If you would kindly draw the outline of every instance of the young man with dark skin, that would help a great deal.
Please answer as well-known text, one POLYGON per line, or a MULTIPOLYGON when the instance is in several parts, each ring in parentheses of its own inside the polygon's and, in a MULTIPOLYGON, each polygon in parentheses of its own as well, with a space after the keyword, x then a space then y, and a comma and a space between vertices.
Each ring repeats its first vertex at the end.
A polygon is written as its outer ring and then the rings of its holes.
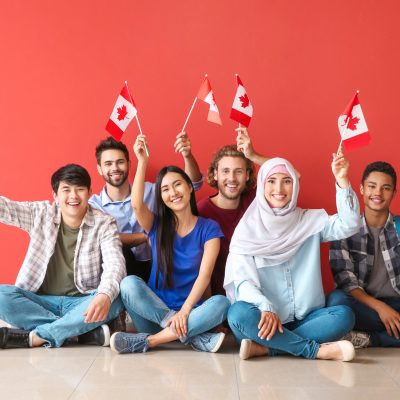
POLYGON ((399 229, 395 227, 400 221, 390 212, 390 206, 396 192, 397 177, 393 167, 385 162, 374 162, 366 167, 363 174, 360 189, 364 204, 364 213, 361 218, 362 222, 360 230, 357 234, 347 239, 331 243, 330 256, 330 261, 337 289, 329 295, 327 302, 328 306, 343 304, 351 307, 356 315, 355 331, 351 332, 347 339, 352 341, 356 348, 367 347, 381 347, 400 346, 400 250, 399 229))
POLYGON ((36 347, 47 344, 52 347, 60 347, 69 338, 79 336, 80 343, 109 345, 110 331, 105 323, 117 317, 123 308, 119 295, 119 283, 125 276, 125 265, 115 219, 89 206, 90 188, 91 180, 87 171, 79 165, 69 164, 55 171, 51 179, 54 201, 16 202, 0 196, 0 222, 21 228, 30 234, 30 242, 28 251, 17 278, 15 285, 0 285, 0 318, 8 323, 22 329, 0 328, 0 348, 25 347, 36 347))
POLYGON ((237 134, 236 145, 224 146, 215 154, 207 170, 207 182, 212 187, 218 189, 217 193, 198 202, 198 209, 201 216, 212 219, 218 222, 224 234, 224 238, 221 241, 221 248, 216 262, 211 280, 211 291, 212 295, 220 294, 225 295, 225 291, 223 287, 226 259, 228 255, 230 241, 237 224, 255 197, 255 185, 256 181, 254 164, 262 165, 267 159, 267 158, 255 152, 251 142, 250 137, 246 128, 242 127, 236 129, 237 134))
MULTIPOLYGON (((138 275, 147 282, 149 278, 151 263, 151 251, 148 244, 148 238, 139 224, 134 211, 131 206, 131 187, 128 179, 131 163, 128 150, 123 142, 118 142, 111 137, 100 142, 96 149, 97 168, 99 173, 105 180, 105 186, 99 195, 93 195, 89 201, 91 205, 114 217, 117 223, 126 263, 127 275, 138 275)), ((185 131, 177 135, 174 145, 175 152, 180 153, 183 158, 185 171, 194 183, 195 190, 199 190, 202 185, 202 177, 197 163, 191 151, 191 143, 185 131)), ((145 201, 148 207, 154 212, 155 202, 155 187, 154 183, 145 182, 145 201)))

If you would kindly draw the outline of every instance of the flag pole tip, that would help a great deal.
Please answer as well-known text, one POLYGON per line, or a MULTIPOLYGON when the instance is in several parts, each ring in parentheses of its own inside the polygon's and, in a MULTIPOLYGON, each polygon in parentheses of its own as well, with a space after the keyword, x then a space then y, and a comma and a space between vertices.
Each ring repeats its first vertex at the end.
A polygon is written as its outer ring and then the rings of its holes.
POLYGON ((356 92, 358 94, 361 92, 357 89, 356 92))
POLYGON ((235 73, 236 78, 238 75, 238 73, 235 73))
POLYGON ((127 80, 123 81, 126 83, 124 84, 127 84, 127 80))
POLYGON ((208 74, 206 72, 205 77, 208 77, 208 74))

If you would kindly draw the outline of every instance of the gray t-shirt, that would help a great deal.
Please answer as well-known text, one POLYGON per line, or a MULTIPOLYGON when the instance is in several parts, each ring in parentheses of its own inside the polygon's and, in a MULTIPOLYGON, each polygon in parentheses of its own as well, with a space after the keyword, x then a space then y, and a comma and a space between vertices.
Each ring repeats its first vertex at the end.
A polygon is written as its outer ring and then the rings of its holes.
POLYGON ((379 236, 383 228, 375 228, 369 226, 369 231, 373 237, 374 243, 374 262, 368 284, 365 289, 367 293, 376 298, 399 297, 399 295, 393 288, 390 281, 383 257, 381 249, 379 236))
POLYGON ((49 261, 45 278, 39 292, 41 294, 59 296, 74 296, 81 295, 74 282, 74 257, 77 240, 79 232, 79 228, 75 229, 68 227, 62 219, 60 226, 54 252, 49 261))

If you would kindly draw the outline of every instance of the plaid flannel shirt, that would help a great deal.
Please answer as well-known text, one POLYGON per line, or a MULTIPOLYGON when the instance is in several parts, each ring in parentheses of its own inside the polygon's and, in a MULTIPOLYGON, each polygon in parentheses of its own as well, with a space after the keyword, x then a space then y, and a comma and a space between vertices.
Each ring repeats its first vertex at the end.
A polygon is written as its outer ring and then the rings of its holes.
MULTIPOLYGON (((126 274, 125 262, 122 252, 122 246, 118 235, 117 226, 113 218, 89 206, 80 228, 77 241, 74 258, 74 278, 77 289, 83 294, 87 294, 96 290, 109 296, 112 301, 119 295, 119 284, 126 274)), ((26 256, 18 275, 15 286, 34 292, 38 291, 42 284, 45 277, 49 260, 53 254, 61 221, 61 211, 59 206, 48 201, 30 202, 16 202, 0 196, 0 222, 20 228, 28 232, 30 236, 30 242, 26 256)))
MULTIPOLYGON (((356 234, 344 240, 330 242, 330 263, 336 285, 340 289, 349 292, 354 289, 359 288, 364 290, 368 283, 374 262, 374 245, 373 238, 369 232, 367 224, 363 214, 360 231, 356 234)), ((385 264, 392 287, 396 292, 400 294, 400 241, 396 229, 393 215, 389 213, 387 221, 379 236, 380 246, 385 264)))

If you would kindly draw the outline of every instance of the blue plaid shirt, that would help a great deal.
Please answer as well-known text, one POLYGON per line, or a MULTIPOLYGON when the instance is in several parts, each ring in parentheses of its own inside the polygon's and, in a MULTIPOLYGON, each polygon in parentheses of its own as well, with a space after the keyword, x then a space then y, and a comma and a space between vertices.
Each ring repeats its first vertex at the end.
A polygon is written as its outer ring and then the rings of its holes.
MULTIPOLYGON (((338 241, 332 241, 330 245, 330 262, 335 282, 337 287, 347 292, 357 288, 365 289, 369 281, 374 262, 374 241, 372 236, 369 232, 364 214, 361 218, 362 222, 360 230, 358 233, 346 239, 338 241)), ((394 217, 390 212, 387 221, 385 225, 379 234, 380 246, 385 264, 392 287, 396 292, 400 294, 400 242, 398 234, 396 230, 395 221, 398 217, 394 217)))

